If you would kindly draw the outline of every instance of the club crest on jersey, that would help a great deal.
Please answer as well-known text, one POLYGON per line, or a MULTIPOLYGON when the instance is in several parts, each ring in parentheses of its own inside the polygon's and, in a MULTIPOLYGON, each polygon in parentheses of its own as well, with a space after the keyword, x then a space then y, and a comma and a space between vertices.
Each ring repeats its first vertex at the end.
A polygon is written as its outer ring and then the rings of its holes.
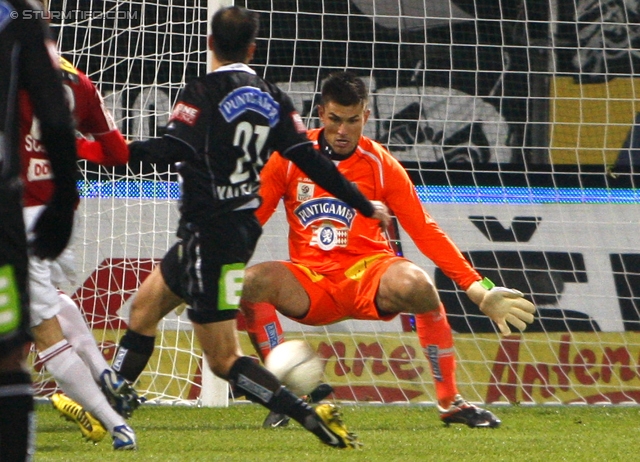
POLYGON ((315 184, 310 183, 300 182, 297 186, 297 201, 302 202, 307 201, 313 198, 315 190, 315 184))
POLYGON ((350 229, 353 221, 356 215, 354 209, 345 203, 333 197, 323 197, 309 200, 300 204, 294 211, 300 222, 306 228, 310 223, 321 220, 331 220, 342 224, 350 229))
POLYGON ((336 226, 333 222, 326 220, 317 225, 312 225, 313 234, 309 245, 315 245, 326 251, 331 250, 336 247, 347 247, 349 228, 336 226))
POLYGON ((219 109, 226 121, 230 122, 234 120, 239 116, 247 111, 253 111, 261 115, 267 119, 270 127, 274 127, 279 121, 280 106, 273 98, 271 94, 262 91, 256 87, 245 86, 236 89, 228 94, 219 104, 219 109))
POLYGON ((200 113, 200 109, 182 102, 178 102, 171 114, 170 121, 177 120, 186 124, 190 126, 194 126, 197 120, 200 113))

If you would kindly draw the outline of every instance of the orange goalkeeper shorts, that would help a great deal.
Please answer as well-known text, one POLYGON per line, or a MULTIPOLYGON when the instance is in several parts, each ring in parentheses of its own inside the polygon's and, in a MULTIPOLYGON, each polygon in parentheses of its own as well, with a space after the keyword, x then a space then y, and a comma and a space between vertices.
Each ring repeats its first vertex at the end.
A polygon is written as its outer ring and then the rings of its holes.
POLYGON ((375 299, 381 278, 389 266, 398 261, 402 261, 407 259, 386 254, 379 254, 363 258, 344 271, 337 271, 330 274, 320 274, 302 265, 286 262, 282 262, 290 269, 307 293, 310 299, 310 308, 305 318, 291 318, 305 325, 318 326, 325 325, 348 319, 389 321, 399 314, 381 315, 375 304, 375 299))

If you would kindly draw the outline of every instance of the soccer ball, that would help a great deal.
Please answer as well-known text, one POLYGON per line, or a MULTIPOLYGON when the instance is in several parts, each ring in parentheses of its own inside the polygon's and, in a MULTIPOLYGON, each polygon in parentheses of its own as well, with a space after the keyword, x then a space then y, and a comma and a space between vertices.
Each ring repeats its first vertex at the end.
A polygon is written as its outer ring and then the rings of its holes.
POLYGON ((322 361, 308 344, 301 340, 290 340, 282 343, 277 346, 270 352, 265 361, 265 368, 275 375, 290 391, 299 396, 307 395, 317 387, 321 381, 324 367, 322 361))

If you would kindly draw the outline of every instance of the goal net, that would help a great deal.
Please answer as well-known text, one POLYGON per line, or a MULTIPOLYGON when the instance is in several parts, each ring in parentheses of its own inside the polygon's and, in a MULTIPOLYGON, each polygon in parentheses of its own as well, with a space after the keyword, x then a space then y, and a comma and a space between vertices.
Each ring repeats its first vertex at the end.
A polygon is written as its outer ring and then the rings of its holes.
MULTIPOLYGON (((425 268, 435 281, 449 316, 456 343, 458 385, 463 396, 472 402, 556 404, 580 403, 639 404, 640 251, 637 171, 640 160, 640 137, 636 87, 640 60, 640 8, 633 2, 594 0, 549 1, 441 0, 243 0, 235 3, 261 12, 261 28, 253 67, 288 92, 310 128, 319 125, 314 108, 321 82, 330 71, 349 69, 363 77, 369 86, 372 115, 364 134, 384 144, 406 166, 428 211, 482 274, 500 285, 517 288, 537 305, 538 317, 525 333, 501 338, 493 325, 437 267, 418 251, 400 225, 390 233, 398 252, 425 268)), ((62 53, 97 83, 122 132, 132 140, 160 134, 179 89, 187 80, 206 71, 205 35, 212 7, 204 2, 101 1, 93 2, 51 1, 52 18, 62 53)), ((79 279, 76 287, 67 288, 83 311, 108 359, 126 326, 128 305, 138 285, 174 240, 179 192, 176 175, 143 165, 107 169, 85 164, 76 240, 79 279)), ((308 328, 283 318, 286 338, 305 338, 325 361, 326 380, 334 386, 336 399, 354 401, 434 403, 435 395, 429 365, 417 341, 411 316, 403 315, 390 322, 347 321, 326 327, 308 328)), ((211 401, 202 391, 202 359, 185 314, 173 313, 160 325, 155 355, 136 386, 150 401, 198 403, 211 401)), ((287 224, 281 211, 269 222, 252 263, 287 258, 287 224)), ((49 394, 54 386, 44 374, 38 377, 41 395, 49 394)), ((240 336, 246 353, 254 352, 244 333, 240 336)))

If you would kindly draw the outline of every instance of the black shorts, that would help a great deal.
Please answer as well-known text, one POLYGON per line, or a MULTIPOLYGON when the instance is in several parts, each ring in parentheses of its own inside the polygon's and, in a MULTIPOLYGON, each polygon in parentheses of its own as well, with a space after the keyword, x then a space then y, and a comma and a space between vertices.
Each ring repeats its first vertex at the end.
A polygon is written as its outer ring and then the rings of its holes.
POLYGON ((0 278, 2 282, 0 286, 0 293, 6 302, 0 309, 3 320, 0 324, 0 357, 4 357, 17 348, 22 348, 24 344, 31 340, 29 325, 29 307, 27 286, 28 276, 28 261, 26 237, 22 209, 22 194, 20 188, 9 189, 0 185, 0 278))
POLYGON ((262 230, 252 210, 227 213, 213 218, 209 223, 203 224, 188 223, 181 226, 178 235, 180 239, 167 253, 161 263, 161 272, 168 287, 189 305, 188 316, 191 321, 200 324, 224 321, 236 318, 244 276, 244 268, 253 254, 262 230))

